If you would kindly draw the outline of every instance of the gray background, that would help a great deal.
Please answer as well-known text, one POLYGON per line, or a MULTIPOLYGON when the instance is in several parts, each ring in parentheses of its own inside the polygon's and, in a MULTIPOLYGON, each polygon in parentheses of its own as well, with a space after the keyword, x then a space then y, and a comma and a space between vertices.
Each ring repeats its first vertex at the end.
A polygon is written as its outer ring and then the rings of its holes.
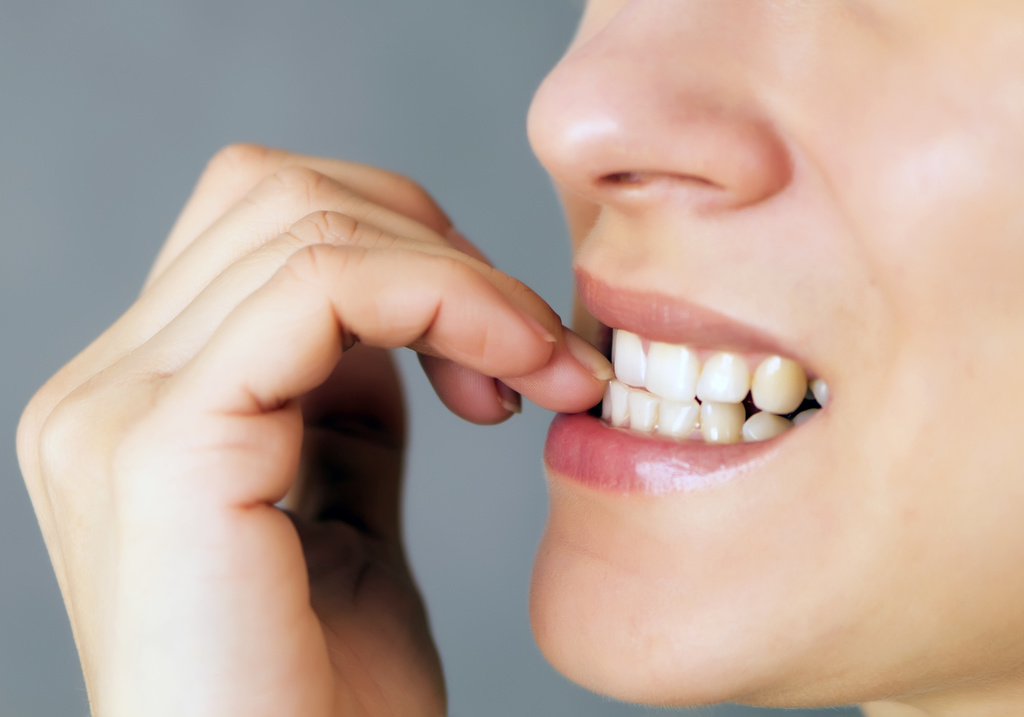
MULTIPOLYGON (((17 416, 33 390, 115 318, 130 303, 156 250, 209 155, 227 142, 246 140, 373 163, 406 173, 424 184, 499 266, 529 283, 567 316, 571 293, 562 219, 544 175, 528 150, 523 122, 531 93, 569 39, 581 3, 570 0, 354 0, 278 2, 60 2, 45 0, 0 8, 0 215, 4 232, 0 279, 0 326, 4 330, 0 387, 0 461, 0 716, 85 715, 85 693, 62 605, 18 472, 12 443, 17 416)), ((632 715, 649 710, 605 701, 567 683, 544 662, 531 639, 527 616, 527 589, 532 555, 545 519, 546 500, 539 455, 549 415, 534 408, 499 429, 470 428, 441 411, 409 355, 402 358, 411 397, 413 438, 408 489, 408 538, 447 671, 453 716, 632 715)), ((717 706, 689 714, 754 717, 767 711, 717 706)), ((805 714, 855 714, 835 709, 805 714)))

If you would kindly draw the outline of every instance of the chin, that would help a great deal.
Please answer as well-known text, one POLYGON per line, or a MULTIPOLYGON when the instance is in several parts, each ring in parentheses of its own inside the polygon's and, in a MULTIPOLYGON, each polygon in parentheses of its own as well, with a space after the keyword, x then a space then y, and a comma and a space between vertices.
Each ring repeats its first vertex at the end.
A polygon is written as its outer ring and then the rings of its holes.
POLYGON ((570 680, 595 693, 626 702, 660 706, 695 706, 733 700, 750 688, 744 675, 749 670, 739 662, 732 628, 725 626, 709 648, 707 616, 684 615, 671 604, 673 590, 652 594, 630 574, 574 544, 560 533, 557 523, 550 527, 539 549, 531 586, 530 607, 532 628, 538 646, 552 666, 570 680))
MULTIPOLYGON (((863 696, 850 689, 861 686, 850 678, 856 663, 847 650, 860 639, 858 617, 864 604, 847 572, 856 561, 848 535, 859 533, 843 513, 833 514, 821 493, 802 510, 764 468, 785 445, 762 445, 725 476, 691 475, 686 484, 670 490, 593 479, 598 472, 582 474, 564 454, 566 444, 586 439, 587 430, 607 431, 595 418, 555 419, 546 453, 551 504, 547 527, 535 563, 530 596, 531 620, 536 641, 548 661, 567 678, 592 691, 621 701, 660 706, 695 706, 723 702, 768 706, 811 707, 853 703, 863 696), (558 422, 594 421, 591 425, 558 426, 558 422)), ((684 450, 716 452, 712 446, 686 446, 684 450)), ((600 444, 616 446, 607 436, 600 444)), ((802 483, 789 476, 787 484, 802 483)), ((679 444, 668 447, 678 454, 679 444)))
MULTIPOLYGON (((862 696, 851 692, 844 660, 836 651, 842 628, 814 626, 819 635, 808 635, 807 605, 785 599, 784 594, 765 595, 766 585, 735 586, 724 596, 722 591, 670 578, 661 579, 621 566, 616 555, 605 555, 576 540, 562 522, 576 523, 580 517, 563 515, 580 509, 572 504, 556 507, 536 558, 530 595, 530 611, 534 638, 545 657, 559 673, 590 691, 625 702, 657 706, 688 707, 727 702, 770 707, 818 707, 855 703, 862 696)), ((628 537, 620 536, 613 553, 628 549, 628 537)))

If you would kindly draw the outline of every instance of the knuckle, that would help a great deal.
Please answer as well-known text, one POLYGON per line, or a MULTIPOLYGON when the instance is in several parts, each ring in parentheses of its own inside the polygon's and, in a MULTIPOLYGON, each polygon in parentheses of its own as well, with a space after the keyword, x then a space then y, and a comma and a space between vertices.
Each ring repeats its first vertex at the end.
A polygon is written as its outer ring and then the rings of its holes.
POLYGON ((389 189, 394 197, 398 199, 400 204, 411 209, 415 208, 416 213, 424 222, 440 227, 447 225, 449 221, 447 216, 428 191, 415 181, 403 175, 390 173, 389 180, 389 189))
POLYGON ((71 393, 53 407, 38 425, 34 442, 39 462, 38 480, 52 489, 60 487, 73 480, 97 449, 97 443, 92 436, 97 420, 97 401, 93 391, 86 387, 81 387, 71 393))
POLYGON ((330 247, 324 244, 317 243, 304 246, 290 256, 284 267, 288 277, 303 284, 319 285, 323 283, 326 266, 329 261, 328 255, 330 247))
POLYGON ((389 178, 393 191, 401 194, 409 200, 415 200, 424 203, 433 204, 434 200, 426 190, 416 181, 404 175, 393 173, 389 173, 389 178))
POLYGON ((49 496, 80 495, 82 491, 100 490, 109 475, 112 457, 129 436, 136 432, 153 405, 157 383, 156 377, 150 377, 139 383, 130 386, 123 375, 116 377, 99 374, 58 400, 44 414, 31 417, 32 427, 26 429, 20 449, 33 452, 36 469, 24 472, 30 489, 44 490, 49 496))
POLYGON ((321 243, 304 246, 291 255, 284 265, 283 270, 289 278, 302 284, 320 287, 337 285, 344 275, 352 271, 358 271, 358 266, 366 255, 365 251, 357 247, 342 247, 321 243))
POLYGON ((328 207, 335 209, 343 209, 357 202, 357 197, 336 182, 329 176, 308 167, 297 165, 292 165, 279 168, 264 178, 248 195, 249 202, 276 205, 287 214, 296 215, 328 207))
POLYGON ((304 246, 316 244, 352 244, 360 231, 360 223, 352 217, 336 212, 321 210, 307 215, 293 226, 289 233, 298 240, 300 246, 304 246))
POLYGON ((291 165, 276 170, 268 179, 271 185, 285 192, 287 196, 298 195, 308 196, 312 194, 329 179, 325 175, 313 169, 297 165, 291 165))
POLYGON ((261 145, 246 143, 234 143, 226 146, 217 151, 210 160, 204 173, 204 177, 249 176, 258 176, 262 174, 269 160, 274 155, 275 150, 261 145))
POLYGON ((393 173, 389 173, 389 187, 392 191, 411 203, 433 206, 437 205, 432 196, 416 181, 404 175, 393 173))
POLYGON ((26 482, 30 487, 36 482, 38 475, 37 467, 39 456, 39 447, 46 422, 57 401, 51 397, 48 385, 40 389, 31 399, 21 414, 16 433, 16 449, 19 462, 26 482))

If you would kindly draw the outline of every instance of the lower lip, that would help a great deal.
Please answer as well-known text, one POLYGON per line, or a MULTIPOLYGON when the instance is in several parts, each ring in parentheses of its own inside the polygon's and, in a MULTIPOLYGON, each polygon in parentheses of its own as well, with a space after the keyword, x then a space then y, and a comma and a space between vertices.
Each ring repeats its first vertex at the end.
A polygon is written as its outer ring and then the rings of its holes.
POLYGON ((550 426, 545 447, 544 458, 549 474, 610 493, 662 495, 703 490, 738 478, 760 465, 778 444, 779 440, 725 445, 697 442, 685 442, 646 436, 610 426, 589 414, 558 414, 550 426))

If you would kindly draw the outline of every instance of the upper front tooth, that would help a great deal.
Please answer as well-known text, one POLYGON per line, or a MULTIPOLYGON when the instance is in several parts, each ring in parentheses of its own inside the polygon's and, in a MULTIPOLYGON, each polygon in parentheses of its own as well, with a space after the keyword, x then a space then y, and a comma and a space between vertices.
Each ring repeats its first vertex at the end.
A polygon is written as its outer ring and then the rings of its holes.
POLYGON ((620 329, 613 332, 613 361, 616 378, 621 381, 632 386, 641 387, 645 386, 646 360, 640 336, 620 329))
POLYGON ((722 352, 714 355, 704 364, 697 387, 697 396, 700 400, 724 403, 739 403, 745 398, 750 388, 750 374, 744 359, 734 354, 722 352))
POLYGON ((685 346, 651 341, 647 355, 646 378, 645 385, 649 391, 667 399, 678 401, 688 401, 695 397, 700 365, 695 353, 685 346))
POLYGON ((777 414, 787 414, 797 409, 803 401, 807 390, 807 379, 803 368, 795 361, 777 356, 772 356, 762 361, 755 371, 751 387, 751 392, 754 404, 761 410, 777 414))

